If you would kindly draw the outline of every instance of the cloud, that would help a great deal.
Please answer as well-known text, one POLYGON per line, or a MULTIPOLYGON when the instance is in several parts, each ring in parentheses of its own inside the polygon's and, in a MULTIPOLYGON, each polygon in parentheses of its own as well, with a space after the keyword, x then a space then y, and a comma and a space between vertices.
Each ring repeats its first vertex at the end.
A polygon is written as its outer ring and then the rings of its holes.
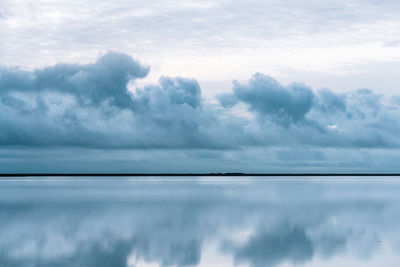
POLYGON ((305 115, 311 110, 314 94, 310 88, 302 84, 293 84, 287 87, 284 87, 271 77, 266 76, 260 73, 255 73, 246 86, 236 82, 233 83, 233 95, 228 94, 220 96, 221 104, 226 107, 234 105, 239 101, 249 105, 249 110, 255 112, 260 116, 269 115, 279 123, 286 125, 304 120, 305 115))
POLYGON ((153 147, 208 146, 213 142, 208 142, 207 137, 199 128, 211 122, 212 115, 208 115, 202 109, 200 86, 194 79, 161 77, 159 85, 150 86, 130 92, 127 85, 147 75, 148 68, 144 67, 127 55, 110 52, 98 59, 95 63, 86 65, 70 64, 58 64, 52 67, 30 71, 25 71, 18 69, 2 68, 0 72, 0 103, 2 132, 0 134, 0 143, 4 145, 56 145, 153 147))
POLYGON ((1 29, 4 37, 1 47, 2 53, 0 60, 9 63, 17 61, 21 65, 44 64, 54 61, 54 56, 66 60, 77 56, 88 61, 87 54, 96 51, 106 51, 115 47, 116 42, 122 51, 135 51, 143 58, 147 58, 154 62, 161 58, 180 59, 165 63, 169 68, 179 64, 179 68, 190 65, 197 65, 196 72, 204 77, 231 79, 232 72, 226 72, 227 66, 234 73, 247 73, 251 69, 260 68, 266 60, 274 66, 293 67, 302 70, 309 68, 320 71, 340 67, 345 63, 357 63, 369 61, 393 60, 394 53, 383 46, 377 46, 376 43, 391 43, 398 35, 398 18, 399 4, 395 1, 378 2, 371 0, 366 1, 356 0, 349 1, 339 0, 328 4, 319 2, 302 1, 290 3, 275 1, 268 2, 252 1, 214 1, 200 4, 196 1, 185 1, 185 4, 177 4, 173 1, 159 0, 143 4, 139 1, 118 1, 107 3, 94 10, 92 0, 84 3, 75 0, 54 4, 39 0, 28 4, 13 0, 2 0, 3 5, 10 13, 9 23, 3 24, 1 29), (194 56, 207 59, 193 61, 194 56), (366 48, 373 53, 359 52, 366 48), (217 59, 224 52, 224 61, 217 59), (271 11, 270 15, 266 18, 265 13, 271 11), (247 48, 246 53, 241 53, 243 48, 247 48), (182 53, 188 57, 183 61, 182 53), (329 40, 336 40, 335 46, 329 40), (241 64, 237 64, 239 55, 241 64), (210 59, 214 64, 210 66, 210 59))
POLYGON ((276 145, 307 145, 319 147, 362 147, 366 148, 391 147, 399 147, 399 141, 395 133, 400 126, 398 119, 400 108, 393 97, 386 97, 367 89, 360 89, 347 93, 337 94, 326 88, 314 91, 309 87, 301 83, 294 83, 288 86, 284 86, 271 77, 257 73, 245 84, 237 82, 233 82, 233 92, 219 95, 218 100, 225 109, 229 110, 239 103, 245 104, 249 112, 255 115, 257 124, 261 131, 257 135, 265 140, 270 139, 276 145), (266 133, 264 137, 262 132, 266 133))
POLYGON ((328 89, 313 90, 300 82, 285 86, 268 76, 257 72, 247 83, 234 82, 232 92, 218 96, 219 104, 213 104, 203 98, 198 82, 192 78, 161 76, 158 84, 137 87, 135 81, 146 76, 150 70, 131 57, 122 53, 109 52, 93 63, 84 65, 59 63, 53 66, 30 71, 17 68, 0 68, 0 145, 34 146, 38 147, 71 146, 100 148, 115 147, 125 148, 214 149, 231 149, 275 146, 279 147, 298 146, 356 148, 390 148, 399 146, 399 138, 397 134, 400 129, 400 102, 393 98, 377 94, 366 88, 347 93, 337 94, 328 89), (246 108, 249 116, 242 116, 246 108))
POLYGON ((249 261, 253 267, 266 266, 274 266, 283 261, 289 261, 295 263, 304 263, 311 260, 313 257, 314 252, 310 238, 306 234, 305 229, 290 226, 286 227, 282 226, 281 229, 276 230, 272 233, 267 233, 257 232, 257 235, 253 237, 243 246, 239 248, 234 252, 236 261, 240 262, 245 261, 249 261))
POLYGON ((69 64, 58 64, 54 66, 36 70, 32 72, 9 68, 4 68, 0 69, 0 92, 3 96, 10 92, 14 93, 37 94, 43 92, 57 92, 73 96, 86 105, 98 105, 105 101, 109 101, 111 105, 121 108, 125 108, 132 107, 132 103, 127 87, 127 83, 131 80, 145 77, 150 69, 143 67, 129 56, 112 52, 110 52, 99 58, 96 63, 87 65, 69 64))

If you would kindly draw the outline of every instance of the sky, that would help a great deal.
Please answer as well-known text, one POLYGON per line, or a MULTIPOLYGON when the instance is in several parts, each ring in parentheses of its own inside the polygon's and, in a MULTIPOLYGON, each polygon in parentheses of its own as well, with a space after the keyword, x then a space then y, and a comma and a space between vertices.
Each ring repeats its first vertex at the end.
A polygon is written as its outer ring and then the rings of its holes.
POLYGON ((398 92, 400 61, 400 3, 396 1, 300 1, 150 1, 44 1, 0 0, 0 172, 399 172, 400 96, 398 92))

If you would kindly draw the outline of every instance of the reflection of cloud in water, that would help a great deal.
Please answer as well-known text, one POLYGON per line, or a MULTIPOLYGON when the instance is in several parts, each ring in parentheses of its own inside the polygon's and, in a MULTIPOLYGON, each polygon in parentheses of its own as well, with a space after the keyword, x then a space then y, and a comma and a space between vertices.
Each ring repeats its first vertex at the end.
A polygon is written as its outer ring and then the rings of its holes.
POLYGON ((313 254, 313 248, 311 242, 304 229, 287 225, 283 225, 270 233, 259 232, 246 243, 245 246, 237 248, 234 253, 235 257, 238 261, 247 261, 251 262, 252 266, 272 266, 282 261, 287 260, 291 261, 294 263, 303 263, 312 258, 313 254))
POLYGON ((201 183, 192 180, 174 181, 156 180, 152 181, 121 179, 117 181, 104 179, 100 180, 83 179, 79 180, 41 180, 19 182, 8 180, 1 181, 0 194, 0 266, 84 266, 88 267, 125 266, 211 266, 213 261, 209 256, 210 244, 215 244, 215 253, 225 259, 229 257, 231 261, 217 263, 226 266, 234 264, 255 266, 276 266, 282 263, 306 265, 318 259, 322 263, 345 256, 361 261, 378 257, 393 250, 398 250, 400 213, 398 193, 400 182, 386 180, 374 181, 360 180, 355 182, 346 180, 340 182, 287 180, 224 181, 201 183))

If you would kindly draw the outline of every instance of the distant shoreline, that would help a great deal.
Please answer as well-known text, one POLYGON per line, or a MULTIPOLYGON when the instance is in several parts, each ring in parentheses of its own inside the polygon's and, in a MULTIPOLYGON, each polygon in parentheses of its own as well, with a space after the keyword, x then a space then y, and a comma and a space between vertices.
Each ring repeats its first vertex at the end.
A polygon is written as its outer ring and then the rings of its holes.
POLYGON ((0 177, 52 177, 50 176, 59 177, 74 177, 78 176, 85 177, 107 177, 105 176, 114 177, 136 177, 140 176, 151 177, 161 176, 168 177, 178 176, 181 177, 186 176, 190 177, 199 176, 222 177, 227 176, 245 176, 258 177, 262 176, 271 177, 275 176, 282 177, 291 177, 298 176, 302 177, 311 176, 373 176, 400 176, 400 173, 0 173, 0 177))

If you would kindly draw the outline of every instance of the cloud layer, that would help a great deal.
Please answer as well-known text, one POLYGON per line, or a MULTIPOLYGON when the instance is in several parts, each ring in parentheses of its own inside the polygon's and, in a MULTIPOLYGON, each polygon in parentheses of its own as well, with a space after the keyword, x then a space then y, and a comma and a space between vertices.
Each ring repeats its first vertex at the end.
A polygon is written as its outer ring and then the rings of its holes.
POLYGON ((233 82, 232 92, 218 96, 218 104, 207 102, 201 95, 201 88, 195 79, 180 77, 160 77, 159 84, 138 88, 134 81, 147 76, 149 69, 127 55, 109 51, 94 63, 85 65, 60 63, 54 66, 28 71, 17 68, 0 68, 0 145, 59 146, 144 148, 193 148, 228 149, 249 147, 284 146, 387 148, 399 147, 400 98, 379 95, 368 89, 361 89, 343 94, 337 94, 328 89, 314 90, 301 82, 285 86, 271 77, 256 72, 247 83, 233 82))
MULTIPOLYGON (((360 86, 367 84, 365 80, 373 83, 377 76, 390 79, 385 86, 388 91, 396 91, 400 54, 399 37, 400 32, 399 1, 358 0, 314 1, 300 0, 291 2, 272 0, 265 1, 217 0, 211 1, 189 0, 179 3, 169 0, 155 0, 150 2, 118 0, 97 5, 95 1, 83 1, 73 0, 55 3, 44 0, 37 0, 28 4, 20 0, 2 0, 0 10, 0 64, 36 67, 77 59, 81 62, 91 62, 97 53, 115 48, 117 43, 119 51, 130 53, 134 51, 139 58, 146 59, 149 64, 157 67, 154 71, 157 77, 163 74, 192 76, 202 81, 228 81, 232 79, 245 79, 256 71, 293 78, 300 77, 290 71, 313 71, 313 76, 353 72, 361 74, 361 78, 352 76, 347 82, 346 90, 354 84, 360 86)), ((334 75, 329 77, 335 84, 335 89, 340 87, 340 75, 334 75)), ((306 81, 317 86, 324 84, 312 78, 306 81)))

